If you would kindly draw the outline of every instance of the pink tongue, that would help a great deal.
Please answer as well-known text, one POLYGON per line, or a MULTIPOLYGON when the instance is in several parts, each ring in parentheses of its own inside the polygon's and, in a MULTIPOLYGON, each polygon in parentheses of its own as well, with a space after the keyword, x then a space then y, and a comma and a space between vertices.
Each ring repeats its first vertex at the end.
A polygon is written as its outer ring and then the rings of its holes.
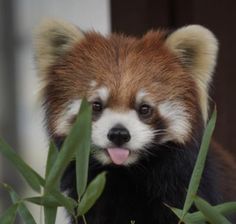
POLYGON ((107 150, 110 157, 114 164, 119 165, 123 164, 128 158, 130 151, 128 149, 120 148, 108 148, 107 150))

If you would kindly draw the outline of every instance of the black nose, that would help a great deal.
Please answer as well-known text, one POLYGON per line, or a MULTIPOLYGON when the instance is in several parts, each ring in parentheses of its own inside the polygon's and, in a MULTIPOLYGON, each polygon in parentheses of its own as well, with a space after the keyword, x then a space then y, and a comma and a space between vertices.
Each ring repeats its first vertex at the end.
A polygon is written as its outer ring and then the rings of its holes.
POLYGON ((118 125, 114 127, 109 131, 107 136, 109 140, 118 146, 120 146, 129 141, 131 137, 129 131, 124 127, 120 125, 118 125))

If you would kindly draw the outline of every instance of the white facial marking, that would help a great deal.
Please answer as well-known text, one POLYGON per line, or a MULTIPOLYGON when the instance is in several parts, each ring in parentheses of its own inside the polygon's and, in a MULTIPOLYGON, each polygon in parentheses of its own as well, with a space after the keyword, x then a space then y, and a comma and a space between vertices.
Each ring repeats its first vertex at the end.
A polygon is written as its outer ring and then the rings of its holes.
POLYGON ((70 122, 69 122, 72 117, 78 114, 80 108, 81 100, 79 99, 80 100, 75 100, 70 103, 63 111, 57 120, 56 123, 55 133, 59 135, 64 135, 68 134, 71 126, 70 122))
MULTIPOLYGON (((110 109, 105 109, 99 120, 93 122, 92 129, 92 140, 93 144, 101 148, 106 149, 113 144, 108 140, 107 135, 110 129, 119 124, 124 126, 129 132, 131 137, 130 141, 123 146, 122 147, 130 149, 131 153, 128 159, 125 164, 125 165, 129 164, 133 162, 137 159, 137 154, 135 154, 141 150, 144 150, 144 147, 151 143, 152 139, 154 138, 154 134, 152 128, 140 121, 135 111, 133 110, 126 112, 121 113, 113 111, 110 109)), ((103 163, 106 164, 110 162, 110 160, 103 150, 96 150, 94 156, 103 163)))
POLYGON ((171 102, 167 101, 165 102, 160 104, 158 108, 161 115, 164 118, 169 122, 167 130, 169 134, 164 138, 163 137, 163 141, 173 140, 177 140, 181 143, 184 143, 189 134, 191 127, 190 120, 189 122, 190 115, 181 103, 177 102, 171 102))
POLYGON ((97 89, 98 96, 100 97, 103 102, 106 102, 109 96, 109 92, 107 88, 105 87, 99 87, 101 88, 97 89))
POLYGON ((154 105, 152 98, 151 99, 150 95, 146 90, 142 89, 136 94, 136 104, 138 105, 144 102, 147 103, 152 106, 155 107, 155 103, 154 105))
POLYGON ((142 89, 137 93, 136 98, 136 103, 141 103, 144 97, 148 95, 148 93, 143 89, 142 89))
POLYGON ((99 98, 104 102, 106 102, 108 99, 109 95, 109 91, 107 87, 103 86, 95 90, 93 94, 91 94, 93 95, 89 97, 89 101, 91 101, 97 98, 99 98))
POLYGON ((90 87, 94 88, 95 86, 96 88, 97 82, 94 80, 92 80, 90 83, 90 87))

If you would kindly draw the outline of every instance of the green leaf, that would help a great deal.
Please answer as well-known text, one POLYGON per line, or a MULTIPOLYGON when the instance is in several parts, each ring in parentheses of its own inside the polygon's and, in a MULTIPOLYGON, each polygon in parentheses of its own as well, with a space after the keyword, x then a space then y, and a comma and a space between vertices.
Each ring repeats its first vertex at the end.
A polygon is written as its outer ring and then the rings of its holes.
MULTIPOLYGON (((74 208, 77 206, 77 202, 71 198, 69 197, 67 197, 61 193, 61 192, 56 189, 52 189, 50 192, 50 193, 54 198, 57 202, 67 209, 68 212, 73 215, 74 213, 74 208)), ((41 185, 41 186, 45 186, 46 181, 38 174, 36 172, 35 174, 39 181, 41 185)))
POLYGON ((48 152, 46 167, 46 171, 45 176, 47 178, 50 171, 53 167, 55 162, 58 155, 58 151, 53 141, 51 141, 50 144, 48 152))
POLYGON ((183 209, 181 220, 183 219, 185 215, 188 211, 193 203, 194 197, 197 193, 201 178, 203 172, 206 159, 208 150, 210 144, 216 121, 217 111, 216 113, 216 108, 215 108, 211 117, 211 118, 208 123, 203 135, 202 142, 199 152, 194 169, 191 178, 188 188, 188 190, 186 198, 183 209))
POLYGON ((15 219, 17 210, 19 205, 18 202, 17 204, 13 204, 10 208, 8 208, 5 212, 0 218, 0 223, 3 224, 14 224, 15 219))
POLYGON ((216 208, 218 211, 219 212, 225 215, 236 214, 236 202, 228 202, 221 204, 213 207, 216 208))
POLYGON ((35 204, 44 206, 53 207, 63 206, 63 204, 59 203, 58 200, 56 200, 53 196, 49 195, 43 195, 45 196, 41 196, 33 197, 25 198, 24 200, 35 204))
POLYGON ((90 108, 88 103, 84 99, 81 104, 80 111, 77 117, 77 119, 65 141, 60 151, 54 164, 53 169, 51 169, 46 180, 46 190, 49 191, 55 186, 57 182, 61 177, 66 167, 75 155, 76 149, 77 151, 80 145, 81 144, 79 140, 83 139, 85 130, 82 128, 84 128, 84 124, 83 117, 85 112, 90 113, 91 112, 91 108, 90 108))
MULTIPOLYGON (((217 211, 217 212, 222 213, 220 214, 227 216, 225 215, 236 214, 236 202, 227 202, 219 205, 213 206, 217 211)), ((191 219, 193 220, 206 221, 206 219, 204 215, 203 216, 202 212, 198 211, 198 212, 191 213, 191 219)))
POLYGON ((76 180, 77 192, 80 199, 86 189, 87 183, 88 174, 89 158, 90 152, 91 132, 91 122, 92 116, 91 108, 88 103, 89 102, 83 101, 81 105, 79 118, 78 121, 78 126, 82 131, 78 133, 78 141, 79 143, 77 147, 78 147, 76 153, 76 180))
POLYGON ((50 193, 58 202, 60 204, 64 206, 62 207, 65 207, 70 214, 74 215, 75 211, 75 207, 77 207, 77 202, 73 199, 64 195, 60 192, 56 190, 52 190, 50 193))
POLYGON ((74 209, 77 205, 77 202, 71 198, 64 195, 60 192, 56 190, 52 190, 50 193, 43 196, 34 197, 26 198, 23 200, 36 204, 51 207, 57 207, 62 206, 66 208, 70 214, 74 214, 74 209))
MULTIPOLYGON (((228 202, 214 206, 212 207, 217 210, 217 212, 221 213, 223 215, 228 215, 236 213, 236 202, 228 202)), ((182 221, 183 221, 186 223, 194 223, 199 224, 205 221, 207 221, 206 218, 201 211, 196 211, 198 212, 191 213, 187 213, 182 221)), ((182 210, 177 208, 166 205, 168 207, 176 214, 176 216, 180 218, 181 219, 182 214, 182 210)))
POLYGON ((88 186, 86 191, 85 192, 78 207, 78 211, 79 215, 83 215, 91 208, 102 193, 104 189, 106 181, 106 174, 107 173, 103 172, 102 173, 98 175, 92 180, 88 186))
POLYGON ((196 219, 192 218, 192 214, 191 213, 187 213, 182 220, 181 220, 182 216, 182 210, 174 207, 171 207, 171 206, 164 204, 171 209, 173 213, 183 222, 186 224, 202 224, 202 222, 196 219))
POLYGON ((196 196, 194 200, 194 202, 196 206, 204 215, 209 222, 213 224, 230 224, 230 222, 222 215, 212 206, 206 201, 196 196))
POLYGON ((35 220, 34 219, 30 212, 26 206, 22 201, 21 203, 21 200, 17 194, 12 188, 12 187, 6 184, 4 184, 0 183, 0 185, 4 187, 9 193, 12 201, 14 204, 17 203, 19 204, 18 211, 20 215, 24 221, 24 223, 29 224, 36 224, 35 220))
POLYGON ((55 223, 56 219, 57 209, 57 207, 53 207, 45 206, 44 208, 45 224, 51 224, 55 223))
POLYGON ((36 172, 23 161, 11 147, 7 144, 0 138, 0 151, 15 167, 21 174, 27 182, 35 191, 40 192, 41 188, 40 187, 40 183, 36 175, 35 176, 36 172))
MULTIPOLYGON (((52 196, 48 195, 44 195, 41 200, 45 200, 46 197, 46 203, 44 206, 44 218, 45 224, 50 224, 55 223, 57 211, 57 207, 61 205, 57 203, 59 202, 52 196), (48 203, 51 202, 50 204, 48 203)), ((58 155, 58 151, 53 141, 52 143, 51 141, 50 146, 48 152, 47 160, 45 177, 47 178, 50 171, 53 167, 55 162, 58 155)), ((56 187, 57 189, 59 185, 59 181, 56 185, 56 187)))
POLYGON ((36 223, 32 215, 29 210, 23 202, 22 202, 19 204, 18 211, 23 220, 25 224, 36 224, 36 223))

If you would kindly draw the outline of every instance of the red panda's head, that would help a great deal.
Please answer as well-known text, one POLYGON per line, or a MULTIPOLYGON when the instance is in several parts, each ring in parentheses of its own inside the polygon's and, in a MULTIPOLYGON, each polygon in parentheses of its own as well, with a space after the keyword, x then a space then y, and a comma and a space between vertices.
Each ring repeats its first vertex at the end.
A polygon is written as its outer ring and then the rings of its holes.
POLYGON ((80 106, 81 98, 86 97, 91 102, 93 110, 92 144, 96 146, 93 156, 103 164, 115 163, 127 165, 133 163, 153 145, 160 145, 169 142, 184 144, 194 139, 196 129, 200 123, 204 125, 208 118, 208 90, 215 64, 218 46, 216 38, 210 31, 200 25, 192 25, 181 28, 172 33, 161 31, 150 31, 141 38, 127 37, 123 35, 113 34, 107 37, 94 32, 83 33, 77 27, 63 22, 50 21, 42 24, 37 35, 36 48, 36 58, 39 74, 43 81, 42 93, 45 107, 48 130, 52 137, 65 137, 68 133, 80 106))

